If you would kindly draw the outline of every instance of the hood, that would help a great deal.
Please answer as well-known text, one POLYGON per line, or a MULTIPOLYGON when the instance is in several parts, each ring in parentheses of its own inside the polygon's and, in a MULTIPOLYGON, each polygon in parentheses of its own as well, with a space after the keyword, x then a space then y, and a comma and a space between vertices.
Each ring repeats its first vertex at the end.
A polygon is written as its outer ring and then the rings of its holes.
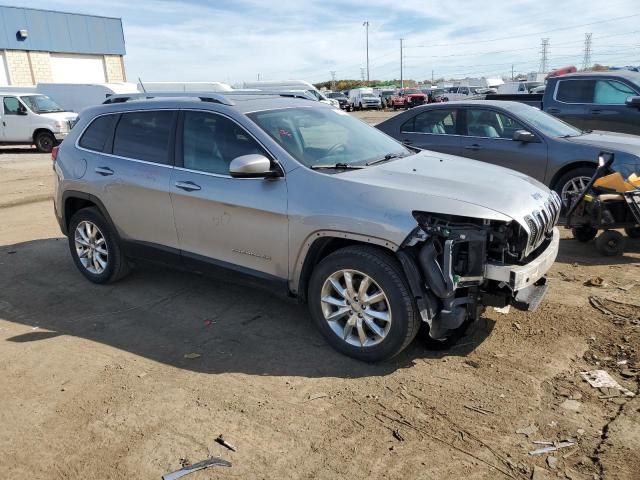
POLYGON ((38 114, 44 117, 53 119, 57 121, 70 121, 75 120, 78 116, 78 114, 73 112, 63 112, 56 112, 44 113, 38 114))
POLYGON ((615 152, 618 151, 636 155, 640 155, 640 136, 622 133, 599 131, 594 131, 590 133, 574 137, 565 138, 570 143, 593 146, 601 149, 615 152))
POLYGON ((513 219, 525 226, 524 217, 536 210, 540 210, 549 199, 551 192, 547 187, 536 180, 516 171, 470 159, 427 151, 423 151, 414 155, 358 170, 338 174, 342 179, 378 187, 387 190, 387 194, 411 205, 410 209, 480 218, 488 218, 505 220, 513 219))

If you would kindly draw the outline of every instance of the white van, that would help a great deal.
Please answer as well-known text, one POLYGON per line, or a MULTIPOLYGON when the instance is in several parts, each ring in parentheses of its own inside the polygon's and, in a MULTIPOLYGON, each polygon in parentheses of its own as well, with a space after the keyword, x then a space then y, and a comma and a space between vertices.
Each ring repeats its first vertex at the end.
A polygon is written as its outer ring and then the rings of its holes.
POLYGON ((48 96, 66 110, 75 112, 79 112, 86 107, 98 105, 102 103, 110 96, 116 94, 139 93, 136 84, 132 83, 122 82, 117 83, 112 83, 81 84, 65 83, 39 83, 36 88, 38 92, 48 96))
POLYGON ((543 82, 535 81, 515 81, 513 82, 508 82, 503 84, 498 87, 497 92, 499 94, 526 94, 531 93, 531 90, 545 84, 543 82))
POLYGON ((267 81, 245 82, 243 84, 243 89, 252 89, 266 91, 280 91, 305 92, 319 101, 330 105, 336 108, 340 108, 339 102, 336 100, 328 98, 314 86, 310 83, 302 80, 285 80, 283 81, 267 81))
POLYGON ((1 121, 0 130, 0 144, 34 144, 39 151, 48 153, 61 141, 68 135, 74 122, 77 118, 77 114, 67 111, 46 95, 28 92, 0 92, 0 101, 2 105, 0 112, 1 121))
POLYGON ((151 92, 219 92, 232 91, 233 89, 230 85, 220 82, 148 82, 144 81, 137 84, 138 91, 142 93, 151 92))
POLYGON ((349 102, 348 106, 350 110, 361 110, 374 108, 380 110, 382 107, 381 98, 375 94, 372 88, 364 87, 362 88, 351 89, 349 92, 349 102))

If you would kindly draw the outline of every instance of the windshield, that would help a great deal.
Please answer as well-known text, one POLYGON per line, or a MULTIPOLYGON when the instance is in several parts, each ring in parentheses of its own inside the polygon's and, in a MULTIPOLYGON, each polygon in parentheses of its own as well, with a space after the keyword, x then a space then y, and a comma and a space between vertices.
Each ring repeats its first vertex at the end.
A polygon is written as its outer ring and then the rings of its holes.
POLYGON ((553 137, 558 137, 577 136, 582 134, 582 131, 534 107, 523 104, 514 104, 511 105, 511 110, 523 120, 536 128, 546 135, 553 137))
POLYGON ((341 93, 331 93, 328 95, 330 98, 337 99, 345 99, 346 97, 341 93))
POLYGON ((396 141, 374 128, 340 110, 324 108, 299 107, 250 113, 249 117, 293 157, 307 167, 332 164, 361 165, 383 158, 388 155, 397 156, 407 156, 413 153, 396 141))
POLYGON ((57 104, 51 99, 44 95, 33 95, 31 96, 20 96, 21 100, 35 113, 44 113, 61 112, 65 111, 62 107, 57 104))
POLYGON ((378 98, 373 95, 374 94, 369 93, 366 93, 362 94, 362 97, 365 98, 378 98))
POLYGON ((422 93, 416 89, 408 89, 403 92, 406 94, 415 94, 422 93))

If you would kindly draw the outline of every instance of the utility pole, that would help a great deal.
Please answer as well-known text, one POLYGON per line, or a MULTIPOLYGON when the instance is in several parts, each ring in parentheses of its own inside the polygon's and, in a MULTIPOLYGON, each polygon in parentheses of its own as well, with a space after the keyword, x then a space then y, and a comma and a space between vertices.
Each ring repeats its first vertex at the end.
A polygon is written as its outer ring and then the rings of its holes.
POLYGON ((400 38, 400 73, 401 89, 404 89, 403 76, 403 38, 400 38))
POLYGON ((361 78, 364 83, 365 79, 366 69, 363 67, 360 68, 361 74, 361 78))
POLYGON ((258 73, 257 76, 257 81, 260 81, 260 73, 258 73))
POLYGON ((592 41, 592 33, 585 33, 584 50, 583 62, 582 66, 582 70, 588 70, 591 66, 592 41))
POLYGON ((431 84, 433 87, 434 81, 434 71, 432 68, 431 75, 431 84))
POLYGON ((541 73, 546 73, 548 70, 548 58, 549 42, 550 38, 543 38, 541 46, 541 59, 539 71, 541 73))
POLYGON ((331 84, 331 90, 334 91, 335 91, 336 87, 336 71, 330 71, 331 77, 332 77, 331 84))
POLYGON ((514 78, 514 66, 512 63, 511 72, 511 79, 513 82, 514 78))
POLYGON ((365 21, 362 25, 366 27, 366 65, 367 85, 368 85, 370 81, 369 57, 368 37, 369 37, 368 33, 369 29, 369 21, 365 21))

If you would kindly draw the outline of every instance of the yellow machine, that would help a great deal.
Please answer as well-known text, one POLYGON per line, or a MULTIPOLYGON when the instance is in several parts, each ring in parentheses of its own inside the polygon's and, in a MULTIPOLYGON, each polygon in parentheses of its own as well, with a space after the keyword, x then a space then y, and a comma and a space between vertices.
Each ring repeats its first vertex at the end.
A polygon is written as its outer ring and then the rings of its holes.
POLYGON ((587 242, 596 237, 596 248, 603 255, 609 256, 622 254, 625 246, 625 237, 614 229, 623 229, 629 238, 640 238, 640 178, 634 169, 625 168, 619 169, 625 171, 626 177, 619 171, 613 171, 611 167, 614 162, 613 154, 600 153, 599 166, 590 182, 580 194, 572 200, 567 216, 566 227, 572 229, 573 237, 582 242, 587 242), (597 238, 598 230, 604 230, 597 238))

